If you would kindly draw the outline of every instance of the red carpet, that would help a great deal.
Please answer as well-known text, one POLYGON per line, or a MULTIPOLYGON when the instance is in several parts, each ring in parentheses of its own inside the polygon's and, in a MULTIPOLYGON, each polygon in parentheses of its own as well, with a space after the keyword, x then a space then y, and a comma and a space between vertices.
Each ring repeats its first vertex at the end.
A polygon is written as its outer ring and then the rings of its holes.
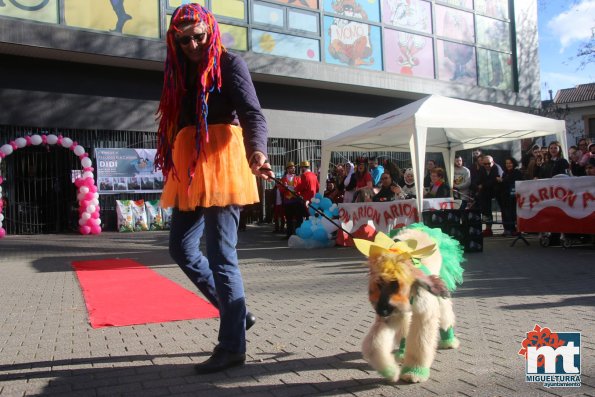
POLYGON ((90 323, 93 328, 97 328, 109 326, 121 326, 182 320, 218 317, 218 310, 205 300, 145 266, 130 259, 107 259, 103 260, 79 261, 72 263, 79 279, 89 314, 90 323))

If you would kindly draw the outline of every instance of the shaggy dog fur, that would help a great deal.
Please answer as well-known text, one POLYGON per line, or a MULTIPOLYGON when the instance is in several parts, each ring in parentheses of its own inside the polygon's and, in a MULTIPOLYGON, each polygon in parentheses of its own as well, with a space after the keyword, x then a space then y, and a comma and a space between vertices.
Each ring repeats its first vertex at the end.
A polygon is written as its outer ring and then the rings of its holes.
MULTIPOLYGON (((389 252, 385 252, 379 255, 370 255, 368 264, 370 269, 369 288, 369 299, 377 314, 374 322, 362 345, 364 359, 385 378, 393 382, 400 380, 415 383, 429 379, 430 371, 440 339, 440 348, 458 348, 459 342, 454 336, 455 317, 449 295, 443 282, 439 277, 442 264, 442 256, 437 248, 429 255, 419 260, 432 275, 426 274, 414 265, 410 256, 389 252), (386 275, 387 264, 394 273, 386 275), (396 359, 403 360, 401 369, 396 359)), ((404 229, 395 238, 402 241, 411 239, 417 241, 417 249, 436 244, 428 234, 419 230, 404 229)))

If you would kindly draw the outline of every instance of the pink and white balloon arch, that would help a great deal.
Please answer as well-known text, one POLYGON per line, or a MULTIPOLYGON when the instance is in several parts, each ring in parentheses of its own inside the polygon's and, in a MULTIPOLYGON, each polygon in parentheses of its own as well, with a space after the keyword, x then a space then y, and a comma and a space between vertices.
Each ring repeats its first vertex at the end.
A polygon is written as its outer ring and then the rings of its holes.
MULTIPOLYGON (((79 202, 79 230, 81 234, 97 234, 101 233, 101 224, 98 188, 95 184, 93 172, 92 162, 85 150, 85 148, 69 138, 52 134, 42 135, 35 134, 33 135, 16 138, 15 140, 0 146, 0 163, 8 156, 16 150, 24 148, 28 146, 37 146, 42 144, 49 145, 60 145, 65 148, 70 150, 80 159, 83 170, 82 177, 77 177, 74 182, 78 192, 77 199, 79 202)), ((0 239, 6 235, 6 231, 1 224, 4 220, 3 212, 2 189, 3 178, 0 175, 0 239)))

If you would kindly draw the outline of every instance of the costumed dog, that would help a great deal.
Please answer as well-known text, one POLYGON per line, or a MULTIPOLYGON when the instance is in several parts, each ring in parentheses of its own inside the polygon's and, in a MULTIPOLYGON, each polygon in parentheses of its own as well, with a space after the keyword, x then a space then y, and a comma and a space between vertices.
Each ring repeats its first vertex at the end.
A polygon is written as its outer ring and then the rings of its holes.
POLYGON ((463 270, 460 265, 463 259, 463 250, 458 242, 438 229, 431 229, 421 224, 413 224, 403 229, 392 239, 381 232, 376 235, 374 242, 354 238, 355 246, 369 258, 369 299, 376 312, 375 322, 362 343, 363 358, 386 379, 396 382, 399 378, 403 381, 417 383, 428 379, 438 343, 440 348, 457 348, 460 344, 454 333, 455 318, 449 292, 462 282, 463 270), (403 365, 400 369, 397 360, 403 359, 403 365))

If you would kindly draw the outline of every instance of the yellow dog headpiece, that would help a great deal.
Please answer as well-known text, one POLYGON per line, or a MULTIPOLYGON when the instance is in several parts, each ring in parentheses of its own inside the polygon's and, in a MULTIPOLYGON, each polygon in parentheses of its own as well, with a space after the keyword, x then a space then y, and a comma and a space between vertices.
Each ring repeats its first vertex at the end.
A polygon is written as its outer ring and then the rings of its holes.
POLYGON ((360 239, 353 239, 355 245, 359 251, 369 258, 376 258, 386 254, 393 254, 392 260, 388 258, 379 263, 374 263, 374 266, 385 279, 406 281, 409 284, 413 282, 413 275, 399 264, 409 259, 416 260, 432 255, 436 249, 436 245, 432 244, 417 250, 416 249, 418 242, 412 239, 401 241, 395 241, 382 232, 378 232, 373 242, 368 240, 360 239))

